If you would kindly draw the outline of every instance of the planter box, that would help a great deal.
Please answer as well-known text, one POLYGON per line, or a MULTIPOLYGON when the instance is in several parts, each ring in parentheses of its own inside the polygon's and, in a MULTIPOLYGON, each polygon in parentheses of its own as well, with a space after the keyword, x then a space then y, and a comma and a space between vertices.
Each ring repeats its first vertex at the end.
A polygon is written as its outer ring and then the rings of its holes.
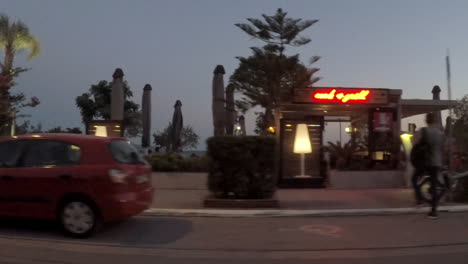
POLYGON ((398 170, 380 170, 346 171, 330 170, 329 173, 329 183, 328 187, 336 189, 360 189, 383 188, 402 188, 406 187, 404 175, 404 171, 398 170))
POLYGON ((265 208, 279 208, 279 202, 275 197, 268 199, 221 199, 210 196, 204 199, 203 204, 205 208, 219 208, 242 209, 265 208))

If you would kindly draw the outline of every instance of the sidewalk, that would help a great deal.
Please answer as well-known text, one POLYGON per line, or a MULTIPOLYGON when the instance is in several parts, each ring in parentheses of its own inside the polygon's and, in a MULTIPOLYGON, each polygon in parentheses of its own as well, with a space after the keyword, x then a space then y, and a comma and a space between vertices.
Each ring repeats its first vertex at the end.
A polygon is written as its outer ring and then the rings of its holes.
MULTIPOLYGON (((280 203, 280 210, 228 210, 204 209, 201 202, 209 193, 206 187, 206 174, 175 174, 153 173, 153 183, 156 189, 153 207, 149 212, 181 213, 186 212, 195 215, 203 214, 212 215, 223 212, 228 215, 296 215, 336 215, 375 214, 421 213, 427 211, 427 208, 415 208, 412 189, 373 189, 351 190, 329 189, 278 189, 276 196, 280 203)), ((468 206, 451 203, 441 203, 441 209, 446 211, 463 210, 468 210, 468 206)))

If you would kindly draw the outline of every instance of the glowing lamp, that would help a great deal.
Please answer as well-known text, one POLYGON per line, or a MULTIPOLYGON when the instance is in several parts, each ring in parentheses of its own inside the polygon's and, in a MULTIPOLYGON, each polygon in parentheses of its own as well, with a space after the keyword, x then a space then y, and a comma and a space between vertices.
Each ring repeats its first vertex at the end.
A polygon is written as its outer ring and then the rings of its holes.
POLYGON ((309 135, 308 129, 306 124, 298 124, 296 128, 296 134, 295 136, 293 152, 297 154, 300 154, 301 160, 301 173, 299 177, 309 177, 305 175, 305 154, 310 153, 312 153, 312 147, 309 135))
MULTIPOLYGON (((408 161, 410 161, 410 154, 413 146, 412 141, 412 139, 413 135, 408 133, 404 133, 400 135, 401 141, 404 148, 406 159, 408 161)), ((405 178, 408 185, 410 184, 410 179, 413 174, 414 170, 413 166, 412 166, 411 162, 407 162, 406 165, 405 174, 405 178)))
POLYGON ((275 128, 271 126, 269 127, 268 128, 268 132, 273 133, 275 133, 275 128))
POLYGON ((107 137, 107 130, 106 126, 95 126, 96 128, 95 132, 95 136, 103 137, 107 137))

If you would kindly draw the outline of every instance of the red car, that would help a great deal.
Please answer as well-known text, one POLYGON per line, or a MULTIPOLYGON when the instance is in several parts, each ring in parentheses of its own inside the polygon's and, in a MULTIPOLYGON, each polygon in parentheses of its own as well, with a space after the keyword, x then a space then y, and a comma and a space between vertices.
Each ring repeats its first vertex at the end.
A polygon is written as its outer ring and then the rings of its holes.
POLYGON ((0 216, 57 220, 65 232, 69 235, 77 237, 86 237, 92 234, 100 224, 105 222, 124 219, 142 212, 150 206, 153 198, 153 188, 151 182, 151 169, 133 146, 125 138, 112 138, 70 134, 39 134, 5 138, 0 139, 0 216))

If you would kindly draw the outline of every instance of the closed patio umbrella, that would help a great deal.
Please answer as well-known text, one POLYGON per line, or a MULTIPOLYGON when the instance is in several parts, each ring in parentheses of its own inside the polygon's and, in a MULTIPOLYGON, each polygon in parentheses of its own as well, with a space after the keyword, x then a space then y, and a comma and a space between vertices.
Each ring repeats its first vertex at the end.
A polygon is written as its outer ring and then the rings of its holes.
POLYGON ((242 136, 246 136, 245 118, 242 114, 239 118, 240 134, 242 136))
POLYGON ((171 135, 171 145, 172 151, 177 152, 181 151, 181 134, 183 126, 183 118, 181 108, 182 104, 180 100, 177 100, 174 106, 174 112, 172 121, 171 132, 170 137, 171 135))
POLYGON ((233 85, 228 85, 226 88, 226 118, 225 122, 226 134, 229 135, 234 135, 234 126, 236 118, 235 104, 234 101, 234 89, 233 85))
POLYGON ((114 73, 113 76, 111 95, 111 120, 123 120, 124 116, 124 87, 123 78, 124 74, 122 70, 123 69, 117 68, 114 73))
POLYGON ((217 65, 214 71, 212 86, 212 106, 213 118, 214 132, 214 136, 221 136, 225 134, 225 125, 224 119, 226 118, 225 111, 224 87, 223 75, 226 73, 222 65, 217 65))
POLYGON ((150 141, 151 121, 151 94, 152 88, 150 84, 146 84, 144 87, 143 91, 142 102, 142 124, 143 128, 142 141, 142 147, 147 149, 150 145, 150 141))
MULTIPOLYGON (((441 88, 437 85, 433 87, 432 92, 433 96, 433 100, 440 100, 440 96, 441 88)), ((442 122, 441 112, 439 111, 435 111, 437 112, 434 112, 436 116, 436 121, 439 128, 440 129, 442 130, 443 129, 442 122)))

